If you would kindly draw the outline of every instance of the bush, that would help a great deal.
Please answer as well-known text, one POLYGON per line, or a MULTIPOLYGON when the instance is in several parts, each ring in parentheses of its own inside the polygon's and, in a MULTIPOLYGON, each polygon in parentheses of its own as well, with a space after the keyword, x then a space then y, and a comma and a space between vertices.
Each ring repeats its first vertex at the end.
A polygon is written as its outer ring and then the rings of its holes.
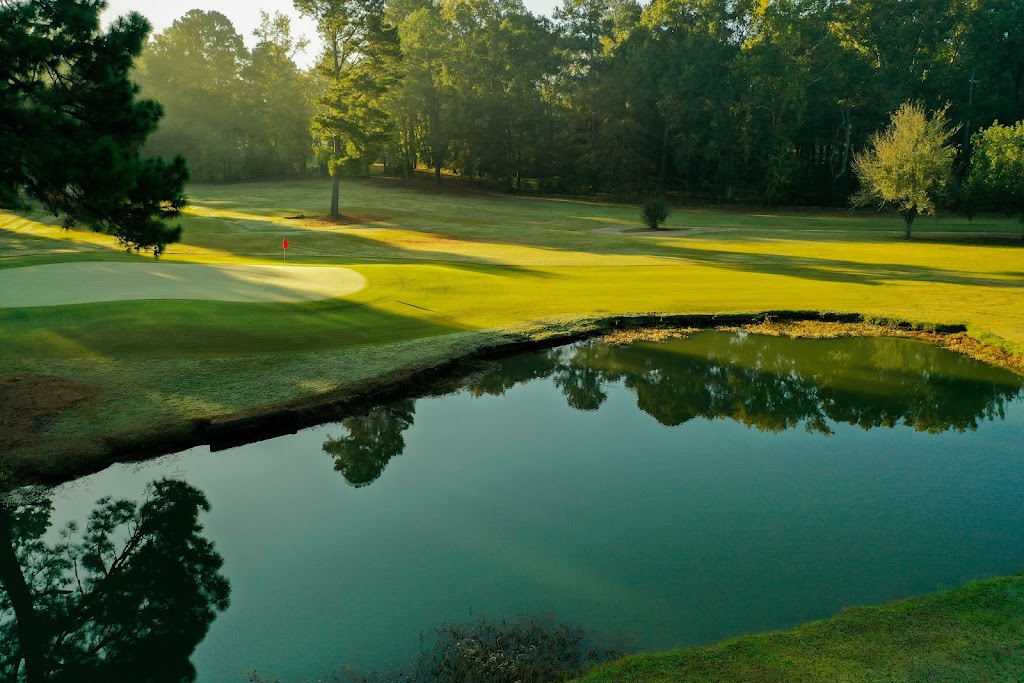
POLYGON ((401 668, 365 673, 346 671, 334 679, 342 683, 525 683, 550 683, 578 677, 598 665, 621 656, 619 650, 596 644, 589 632, 581 628, 559 622, 549 617, 522 617, 512 620, 493 620, 483 619, 467 624, 445 624, 422 636, 424 647, 419 656, 401 668))
POLYGON ((669 214, 669 210, 664 200, 657 198, 649 198, 642 204, 640 215, 641 222, 652 230, 657 230, 660 226, 667 218, 669 214))

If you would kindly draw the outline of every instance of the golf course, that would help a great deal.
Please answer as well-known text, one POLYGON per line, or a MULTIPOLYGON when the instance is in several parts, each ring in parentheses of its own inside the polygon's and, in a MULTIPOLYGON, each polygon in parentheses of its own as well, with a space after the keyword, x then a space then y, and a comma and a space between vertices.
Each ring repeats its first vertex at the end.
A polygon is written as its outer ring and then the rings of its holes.
POLYGON ((0 683, 717 683, 1007 683, 1024 678, 1024 0, 819 2, 808 0, 222 0, 3 0, 0 4, 0 683))
POLYGON ((868 320, 908 323, 921 327, 964 326, 958 339, 1009 367, 1020 368, 1024 341, 1024 254, 1013 219, 997 216, 967 220, 951 215, 921 222, 915 240, 901 239, 898 218, 874 211, 677 208, 659 232, 640 228, 635 204, 497 195, 457 187, 435 190, 379 178, 345 184, 343 219, 324 218, 330 183, 318 180, 195 186, 183 218, 184 238, 160 259, 123 252, 112 238, 92 232, 65 229, 41 212, 0 214, 0 385, 5 425, 0 471, 12 482, 59 480, 123 456, 134 457, 160 439, 180 443, 199 438, 197 426, 362 395, 371 387, 391 386, 419 371, 490 348, 591 332, 632 316, 669 316, 814 312, 857 314, 868 320))
MULTIPOLYGON (((661 337, 657 328, 705 327, 799 336, 891 335, 920 337, 1018 373, 1024 369, 1024 253, 1014 221, 997 215, 968 220, 950 215, 920 222, 914 240, 903 240, 897 216, 872 212, 675 207, 662 231, 641 228, 636 205, 601 201, 498 195, 459 186, 437 188, 381 178, 345 183, 342 218, 324 217, 330 181, 311 180, 193 186, 183 217, 184 238, 159 258, 124 252, 112 237, 64 228, 40 211, 0 214, 0 454, 5 486, 63 481, 123 459, 137 460, 223 439, 236 443, 358 413, 379 402, 457 388, 480 355, 493 357, 609 332, 625 341, 661 337)), ((746 637, 712 646, 633 656, 595 669, 585 681, 1007 680, 1019 671, 1020 577, 991 580, 882 607, 860 608, 789 631, 746 637)), ((871 362, 899 369, 900 357, 878 357, 871 362)))

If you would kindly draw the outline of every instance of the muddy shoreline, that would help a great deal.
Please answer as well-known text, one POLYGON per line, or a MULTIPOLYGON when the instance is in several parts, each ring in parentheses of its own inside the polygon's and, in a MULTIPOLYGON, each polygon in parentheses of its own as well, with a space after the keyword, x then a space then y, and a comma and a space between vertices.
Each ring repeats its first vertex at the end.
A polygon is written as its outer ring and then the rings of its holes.
POLYGON ((868 319, 859 314, 809 311, 770 311, 757 313, 714 315, 625 315, 580 321, 580 327, 570 332, 560 332, 555 328, 541 328, 536 334, 478 348, 432 366, 389 373, 360 388, 340 387, 333 391, 267 406, 217 419, 182 420, 148 428, 126 437, 106 439, 104 454, 87 458, 67 458, 75 464, 66 468, 54 467, 49 472, 27 469, 17 472, 0 487, 1 492, 28 485, 52 486, 97 472, 119 462, 138 462, 197 447, 209 446, 213 452, 291 434, 300 430, 358 414, 378 405, 402 399, 449 393, 462 387, 468 377, 484 368, 488 362, 514 355, 601 337, 612 343, 659 340, 700 330, 742 331, 755 334, 816 338, 852 336, 893 336, 923 339, 1024 376, 1024 358, 968 336, 964 325, 924 325, 895 320, 868 319))

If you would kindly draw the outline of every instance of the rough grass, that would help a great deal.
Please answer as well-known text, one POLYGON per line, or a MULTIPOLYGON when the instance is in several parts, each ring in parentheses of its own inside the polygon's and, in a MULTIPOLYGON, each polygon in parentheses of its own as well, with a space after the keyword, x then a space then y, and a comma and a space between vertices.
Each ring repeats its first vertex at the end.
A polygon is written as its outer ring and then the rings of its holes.
POLYGON ((782 632, 743 637, 715 645, 654 654, 635 655, 595 669, 577 683, 710 683, 834 683, 874 681, 890 683, 969 683, 1018 681, 1024 679, 1024 575, 971 583, 961 588, 876 607, 850 609, 835 617, 782 632))
MULTIPOLYGON (((344 222, 322 221, 330 184, 319 180, 191 187, 192 203, 184 218, 185 244, 172 246, 166 260, 203 263, 281 263, 281 239, 289 239, 288 264, 347 265, 366 276, 369 287, 347 298, 314 303, 272 304, 181 301, 112 302, 73 306, 0 309, 0 376, 42 374, 83 382, 100 393, 33 427, 31 443, 0 456, 4 470, 66 472, 139 435, 151 435, 192 419, 219 419, 329 392, 353 390, 400 368, 429 366, 495 343, 585 329, 594 319, 633 313, 710 314, 780 310, 823 310, 861 313, 870 318, 966 326, 968 343, 985 342, 1009 365, 1024 366, 1024 256, 1013 220, 1000 217, 968 221, 952 217, 921 221, 917 240, 902 240, 899 218, 872 212, 674 209, 663 233, 636 233, 636 206, 463 192, 429 193, 384 180, 347 183, 343 196, 344 222)), ((0 214, 0 269, 77 260, 136 260, 105 235, 61 229, 43 214, 0 214)))

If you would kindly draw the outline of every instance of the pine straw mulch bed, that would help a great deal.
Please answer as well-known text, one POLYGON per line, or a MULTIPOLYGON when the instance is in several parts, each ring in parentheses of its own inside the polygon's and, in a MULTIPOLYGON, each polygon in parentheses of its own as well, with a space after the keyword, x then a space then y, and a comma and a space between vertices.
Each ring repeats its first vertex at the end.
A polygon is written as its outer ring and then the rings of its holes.
POLYGON ((39 427, 48 419, 55 417, 65 410, 84 400, 97 396, 99 392, 96 388, 67 379, 50 375, 18 374, 0 378, 0 453, 29 446, 37 440, 39 427))

